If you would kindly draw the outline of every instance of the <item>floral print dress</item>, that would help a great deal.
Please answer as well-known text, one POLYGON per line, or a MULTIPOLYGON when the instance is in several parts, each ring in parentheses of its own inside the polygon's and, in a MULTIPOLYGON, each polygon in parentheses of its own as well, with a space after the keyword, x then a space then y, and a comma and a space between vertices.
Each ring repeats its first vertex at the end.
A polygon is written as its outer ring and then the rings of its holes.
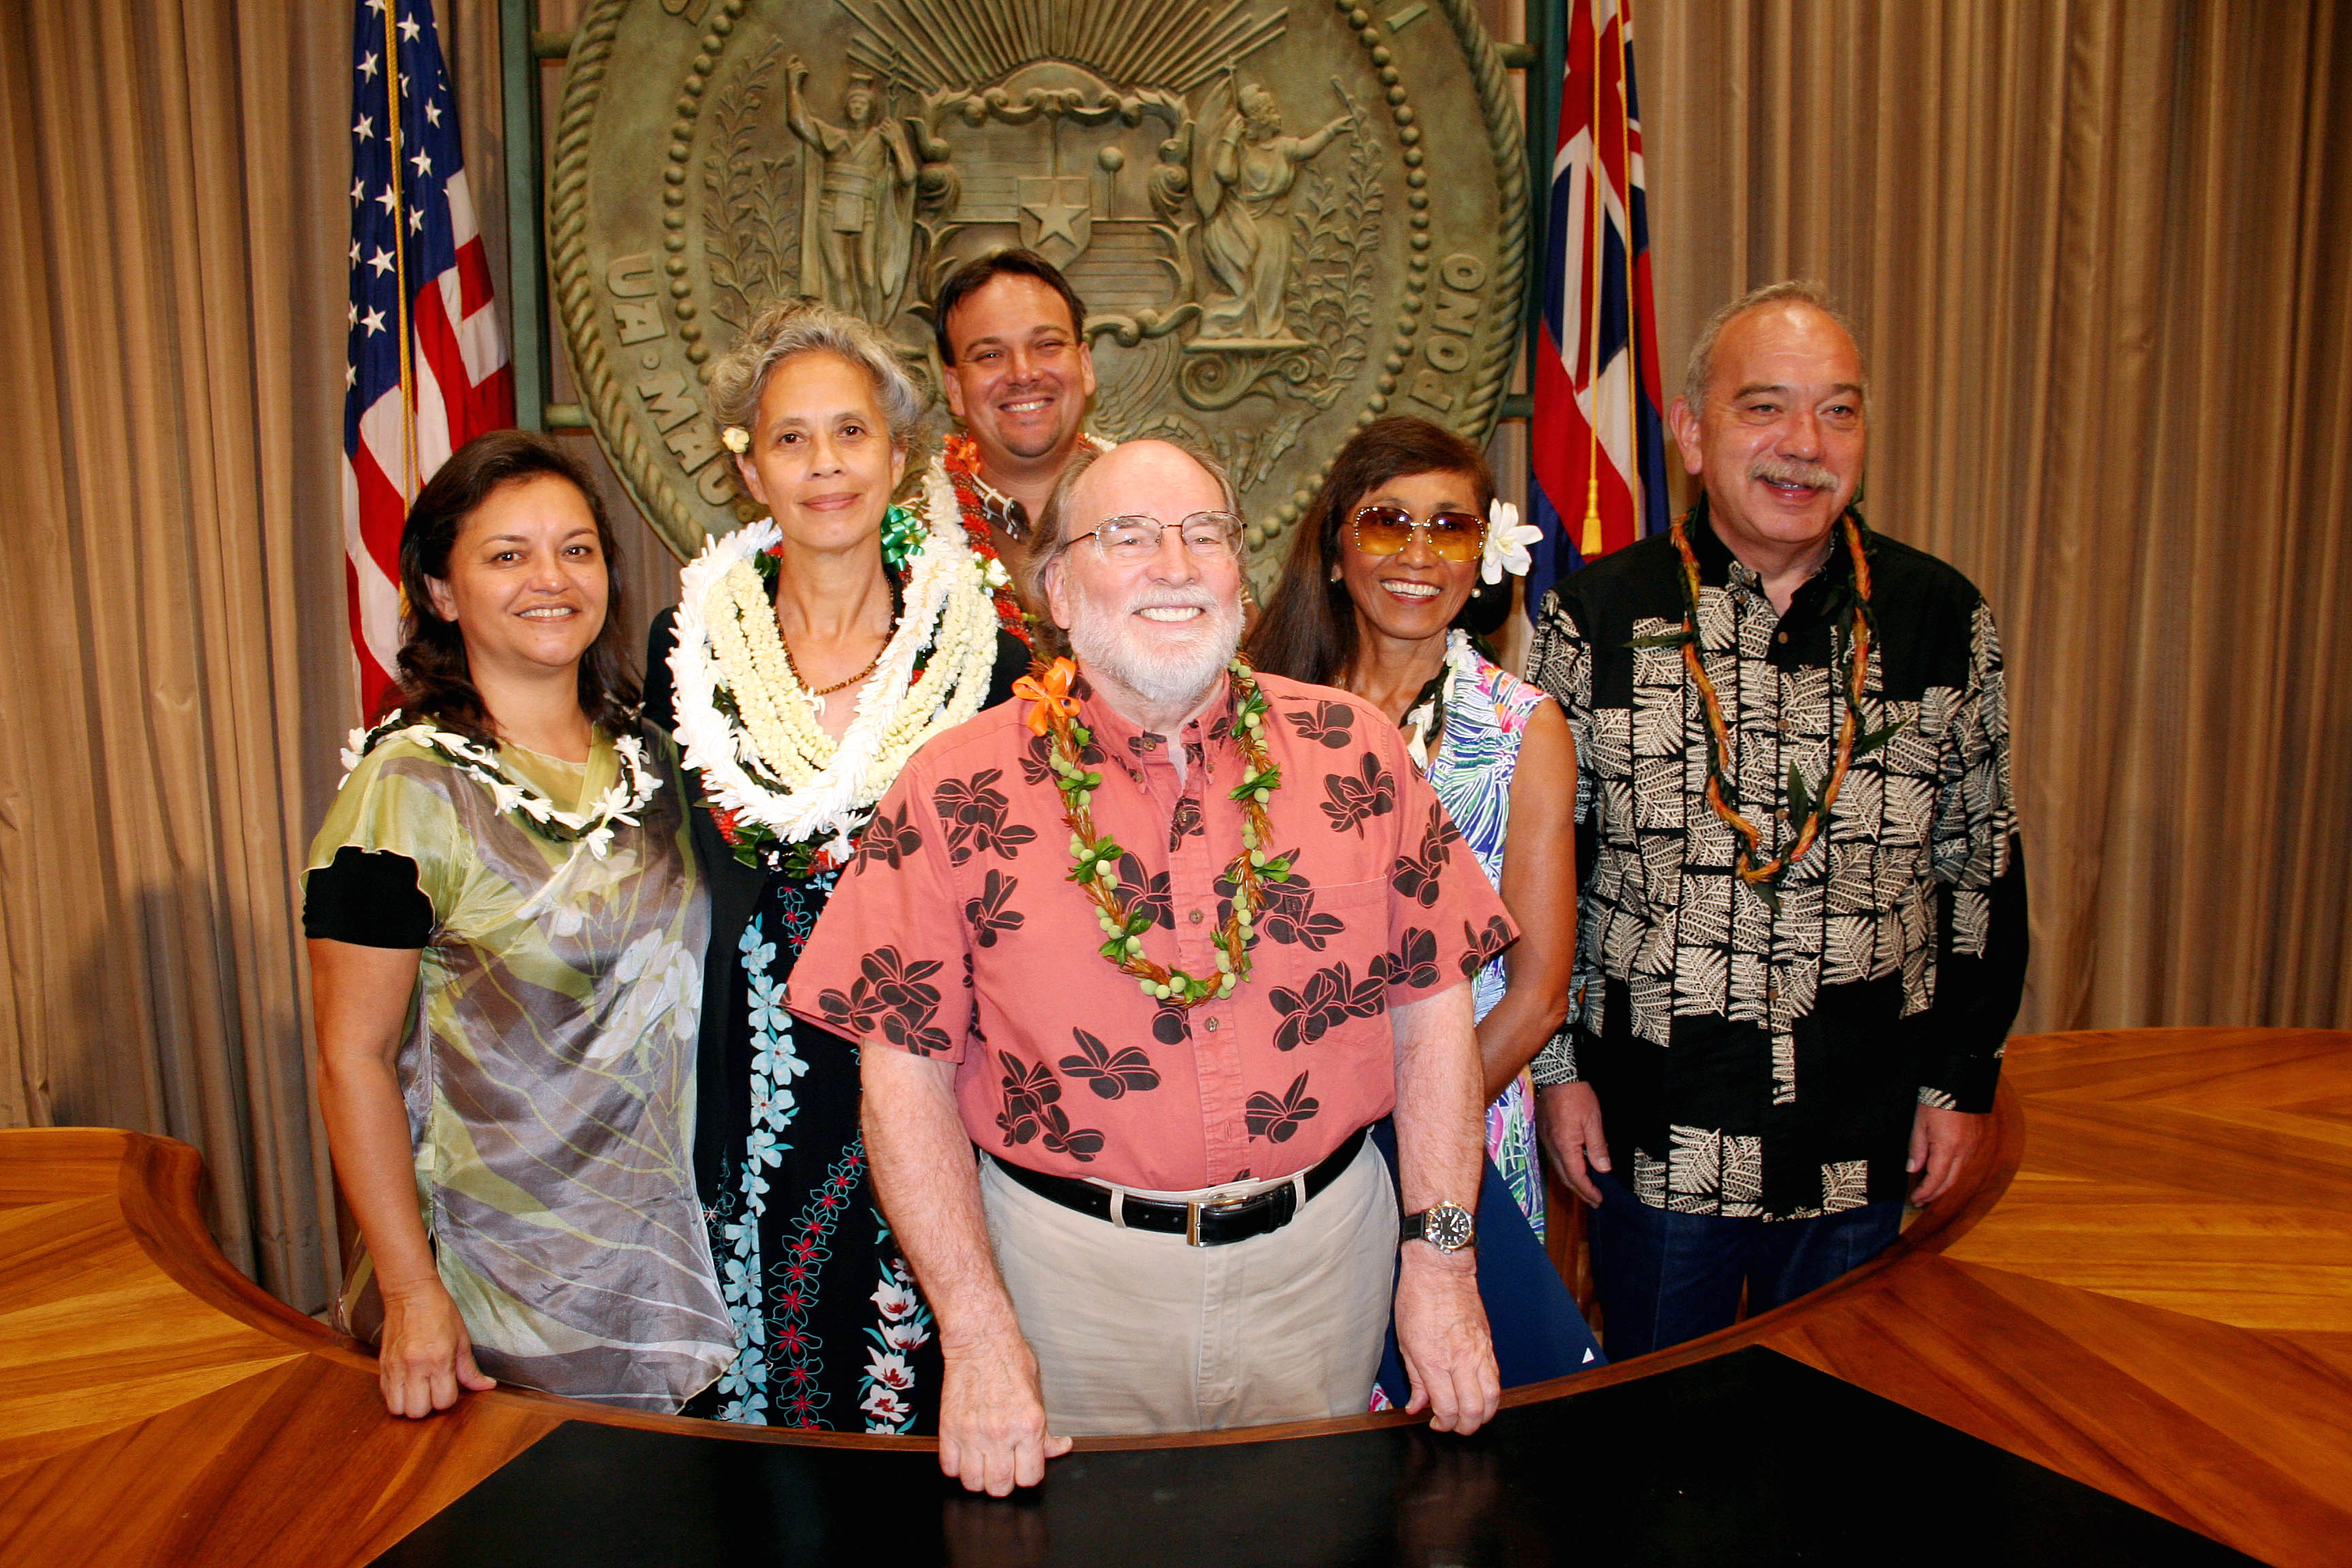
MULTIPOLYGON (((734 1361, 685 1414, 754 1425, 890 1435, 933 1432, 942 1370, 934 1321, 875 1197, 859 1121, 861 1092, 857 1046, 785 1010, 785 986, 835 888, 839 871, 746 865, 719 829, 694 774, 680 770, 677 786, 688 803, 697 858, 712 890, 712 910, 699 1051, 694 1171, 720 1287, 733 1326, 734 1361)), ((675 611, 664 611, 655 625, 646 659, 646 715, 657 731, 676 722, 669 656, 675 645, 675 611)), ((1029 659, 1023 645, 1001 631, 985 708, 1003 700, 1029 659)))
POLYGON ((934 1323, 874 1197, 859 1121, 860 1085, 857 1047, 835 1034, 793 1017, 784 1007, 785 984, 835 884, 835 870, 802 877, 771 873, 736 945, 723 1039, 729 1058, 701 1075, 705 1091, 727 1097, 704 1124, 724 1130, 698 1150, 710 1244, 738 1342, 734 1364, 686 1413, 742 1423, 814 1429, 904 1435, 934 1431, 941 1367, 934 1323))
MULTIPOLYGON (((1460 631, 1453 632, 1442 699, 1440 744, 1426 774, 1478 863, 1499 890, 1517 761, 1527 724, 1546 697, 1477 653, 1460 631)), ((1545 1196, 1532 1119, 1532 1090, 1525 1071, 1488 1106, 1487 1151, 1538 1238, 1545 1235, 1545 1196)), ((1482 1021, 1507 989, 1504 962, 1498 957, 1487 962, 1473 979, 1474 1016, 1482 1021)))

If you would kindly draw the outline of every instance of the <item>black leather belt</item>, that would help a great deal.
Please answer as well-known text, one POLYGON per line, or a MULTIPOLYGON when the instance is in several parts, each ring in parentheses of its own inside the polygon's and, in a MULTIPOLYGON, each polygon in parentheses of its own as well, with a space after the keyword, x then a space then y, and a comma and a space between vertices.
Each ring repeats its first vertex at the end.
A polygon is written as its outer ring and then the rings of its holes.
MULTIPOLYGON (((1061 1205, 1108 1222, 1114 1219, 1114 1197, 1120 1198, 1118 1219, 1128 1228, 1181 1236, 1192 1246, 1224 1246, 1277 1230, 1292 1222, 1299 1209, 1298 1183, 1294 1181, 1230 1203, 1210 1200, 1170 1202, 1121 1194, 1095 1183, 1037 1172, 1005 1161, 992 1153, 990 1157, 1014 1183, 1061 1205)), ((1311 1201, 1353 1162, 1364 1142, 1365 1130, 1359 1129, 1330 1154, 1304 1174, 1305 1198, 1311 1201)))

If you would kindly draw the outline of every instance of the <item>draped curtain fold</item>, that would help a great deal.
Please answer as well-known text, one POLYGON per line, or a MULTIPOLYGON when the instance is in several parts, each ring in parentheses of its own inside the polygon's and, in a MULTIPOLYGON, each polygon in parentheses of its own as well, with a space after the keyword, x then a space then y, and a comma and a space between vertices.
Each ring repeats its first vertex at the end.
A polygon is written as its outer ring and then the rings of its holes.
MULTIPOLYGON (((2028 1026, 2224 1023, 2352 1026, 2352 631, 2344 626, 2352 444, 2352 142, 2328 130, 2352 76, 2352 5, 2334 0, 1638 1, 1657 289, 1670 393, 1697 322, 1741 289, 1787 275, 1824 280, 1858 319, 1873 364, 1874 453, 1865 506, 1875 525, 1950 559, 1989 593, 2003 626, 2037 918, 2028 1026)), ((339 460, 347 211, 348 10, 203 0, 31 0, 0 14, 0 329, 16 353, 0 404, 10 480, 0 511, 0 1123, 103 1122, 171 1133, 198 1144, 213 1174, 212 1220, 228 1255, 286 1300, 315 1309, 331 1287, 332 1193, 308 1084, 296 868, 331 793, 352 704, 343 620, 339 460)), ((490 0, 447 0, 443 36, 468 117, 468 172, 486 213, 499 207, 490 0)))
POLYGON ((210 1176, 209 1218, 227 1255, 272 1290, 308 1308, 327 1297, 331 1196, 304 1062, 305 991, 291 878, 327 787, 351 700, 342 636, 339 479, 349 23, 331 7, 46 0, 0 10, 0 320, 16 357, 0 395, 9 479, 0 534, 0 931, 10 984, 0 1022, 0 1121, 115 1124, 181 1136, 204 1150, 210 1176))

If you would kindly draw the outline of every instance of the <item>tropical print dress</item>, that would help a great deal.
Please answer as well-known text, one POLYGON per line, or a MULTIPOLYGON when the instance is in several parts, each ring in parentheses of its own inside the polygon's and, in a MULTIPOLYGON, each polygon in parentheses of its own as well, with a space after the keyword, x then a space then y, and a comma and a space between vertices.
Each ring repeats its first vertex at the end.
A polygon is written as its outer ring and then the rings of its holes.
POLYGON ((733 1365, 687 1413, 760 1426, 902 1435, 934 1431, 941 1367, 934 1323, 874 1197, 859 1121, 861 1095, 857 1047, 785 1011, 785 985, 839 875, 830 868, 800 878, 780 870, 768 874, 736 944, 720 1030, 705 1034, 704 1092, 717 1098, 698 1153, 710 1239, 739 1344, 733 1365))
MULTIPOLYGON (((1526 724, 1547 698, 1479 654, 1458 629, 1450 634, 1447 668, 1439 690, 1436 723, 1441 742, 1425 773, 1475 858, 1499 890, 1513 782, 1526 724)), ((1488 1107, 1487 1151, 1539 1239, 1545 1234, 1545 1196, 1532 1119, 1532 1089, 1524 1071, 1488 1107)), ((1473 980, 1474 1016, 1481 1021, 1504 995, 1507 981, 1502 957, 1487 961, 1473 980)))
MULTIPOLYGON (((697 857, 712 890, 712 923, 703 995, 694 1171, 735 1344, 732 1363, 685 1414, 746 1424, 888 1435, 933 1433, 942 1370, 935 1323, 874 1195, 860 1124, 860 1068, 855 1044, 785 1011, 785 987, 840 875, 819 856, 747 865, 703 798, 698 774, 680 767, 677 784, 687 801, 697 857)), ((670 658, 676 644, 676 611, 656 617, 648 647, 645 709, 648 724, 666 730, 677 721, 670 658)), ((984 706, 1003 700, 1029 659, 1025 647, 1002 631, 984 706)))
MULTIPOLYGON (((513 805, 524 785, 563 812, 604 795, 622 772, 613 742, 599 731, 584 765, 509 746, 498 749, 495 786, 407 734, 382 741, 356 761, 311 848, 306 896, 312 906, 358 863, 407 861, 429 910, 395 936, 338 931, 373 945, 421 948, 418 994, 396 1064, 413 1143, 417 1199, 440 1278, 460 1311, 482 1371, 504 1384, 667 1413, 715 1379, 734 1352, 694 1188, 695 1047, 708 915, 675 788, 662 787, 631 820, 614 818, 607 837, 564 837, 536 829, 513 805)), ((372 1342, 383 1321, 370 1258, 352 1258, 337 1311, 341 1327, 372 1342)))

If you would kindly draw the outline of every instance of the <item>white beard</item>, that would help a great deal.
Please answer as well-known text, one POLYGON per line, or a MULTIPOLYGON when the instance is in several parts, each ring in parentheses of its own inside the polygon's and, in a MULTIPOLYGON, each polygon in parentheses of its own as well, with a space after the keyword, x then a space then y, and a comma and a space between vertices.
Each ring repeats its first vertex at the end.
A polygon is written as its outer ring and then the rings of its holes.
POLYGON ((1138 589, 1117 609, 1097 605, 1075 582, 1071 582, 1072 624, 1067 630, 1072 647, 1081 668, 1128 689, 1156 707, 1181 706, 1204 696, 1236 654, 1244 627, 1238 595, 1223 605, 1203 591, 1138 589), (1208 612, 1186 627, 1184 636, 1147 646, 1135 631, 1135 610, 1145 605, 1196 605, 1208 612))

